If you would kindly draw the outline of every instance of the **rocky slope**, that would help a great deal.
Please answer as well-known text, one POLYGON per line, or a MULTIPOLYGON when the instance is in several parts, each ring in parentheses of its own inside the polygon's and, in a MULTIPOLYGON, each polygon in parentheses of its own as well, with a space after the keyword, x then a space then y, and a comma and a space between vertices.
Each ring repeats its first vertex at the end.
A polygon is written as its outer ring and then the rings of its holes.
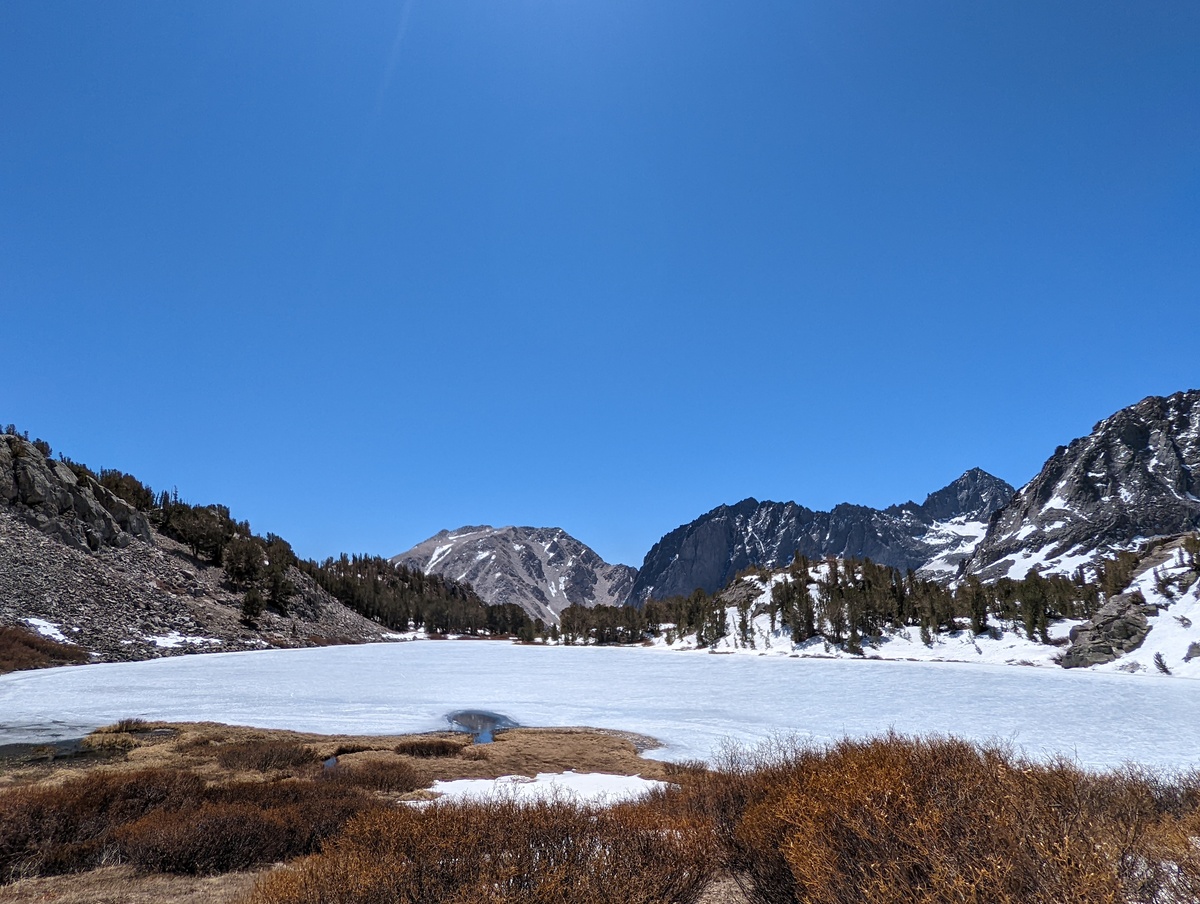
POLYGON ((723 587, 740 571, 752 565, 770 568, 786 565, 797 551, 811 558, 865 558, 901 569, 926 569, 930 574, 954 573, 984 533, 989 517, 1006 503, 1014 491, 1006 482, 975 468, 918 504, 911 502, 881 510, 850 504, 839 505, 829 512, 814 511, 794 503, 760 502, 751 498, 732 506, 721 506, 665 535, 648 553, 627 601, 638 606, 648 599, 690 594, 696 587, 711 593, 723 587))
POLYGON ((1023 577, 1032 567, 1047 572, 1067 573, 1117 549, 1128 548, 1147 538, 1174 535, 1200 527, 1200 389, 1164 397, 1150 397, 1099 422, 1090 434, 1057 449, 1034 479, 1024 486, 992 520, 985 536, 964 567, 986 580, 1004 576, 1023 577))
POLYGON ((559 528, 473 526, 441 532, 389 561, 469 583, 484 601, 490 604, 518 603, 531 617, 556 625, 562 610, 569 606, 620 605, 630 593, 637 571, 629 566, 604 562, 594 551, 559 528))
POLYGON ((103 546, 125 547, 134 539, 149 542, 151 528, 144 515, 103 487, 92 477, 78 474, 64 462, 52 460, 28 440, 16 435, 0 435, 0 506, 10 507, 13 513, 42 532, 73 548, 98 550, 103 546))
POLYGON ((1128 588, 1108 599, 1092 617, 1070 631, 1070 645, 1060 662, 1064 667, 1180 675, 1187 677, 1200 677, 1200 537, 1192 534, 1146 542, 1139 550, 1128 588))
POLYGON ((263 612, 252 629, 241 622, 242 595, 229 585, 224 570, 191 557, 184 546, 158 533, 144 516, 86 475, 80 476, 64 463, 47 459, 34 445, 17 436, 1 436, 0 441, 0 625, 22 626, 81 647, 96 661, 141 659, 186 652, 238 650, 380 640, 381 627, 346 608, 297 569, 291 568, 287 577, 297 589, 284 614, 263 612))

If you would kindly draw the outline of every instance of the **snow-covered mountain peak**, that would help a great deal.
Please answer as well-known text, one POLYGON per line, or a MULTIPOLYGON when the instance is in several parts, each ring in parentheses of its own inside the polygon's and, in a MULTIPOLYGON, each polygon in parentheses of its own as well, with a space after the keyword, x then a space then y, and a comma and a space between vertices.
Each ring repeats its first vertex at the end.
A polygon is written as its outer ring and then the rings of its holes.
POLYGON ((1007 483, 977 468, 968 471, 947 486, 929 495, 923 503, 908 502, 882 510, 846 503, 822 513, 791 502, 759 502, 753 499, 718 507, 663 537, 647 555, 629 600, 639 605, 648 599, 690 594, 697 587, 713 593, 748 566, 781 567, 790 562, 797 551, 815 560, 831 555, 843 558, 865 558, 905 570, 933 566, 935 575, 948 577, 957 571, 958 563, 973 551, 974 544, 985 532, 988 519, 1015 491, 1007 483))
POLYGON ((477 525, 442 531, 390 561, 469 583, 487 604, 517 603, 533 618, 557 624, 561 611, 571 605, 618 605, 626 598, 636 575, 636 568, 605 563, 595 552, 560 528, 477 525))
POLYGON ((1162 397, 1149 397, 1099 422, 1090 434, 1057 449, 1034 479, 1024 486, 998 514, 966 567, 986 579, 1005 576, 1022 577, 1032 567, 1048 573, 1068 573, 1116 550, 1132 548, 1144 539, 1177 534, 1200 527, 1200 389, 1162 397))

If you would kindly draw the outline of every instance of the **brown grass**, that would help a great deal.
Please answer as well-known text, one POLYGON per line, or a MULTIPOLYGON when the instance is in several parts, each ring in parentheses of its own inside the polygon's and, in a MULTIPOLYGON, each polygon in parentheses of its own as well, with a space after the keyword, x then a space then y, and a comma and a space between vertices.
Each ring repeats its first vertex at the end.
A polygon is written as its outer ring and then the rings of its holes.
MULTIPOLYGON (((270 873, 247 901, 253 904, 456 902, 690 901, 713 868, 734 878, 755 904, 871 902, 1009 904, 1102 904, 1200 901, 1200 774, 1163 778, 1131 769, 1103 774, 1087 773, 1068 763, 1034 764, 1005 751, 947 739, 883 738, 819 748, 791 745, 727 754, 714 770, 699 763, 671 765, 642 760, 629 737, 582 730, 511 730, 489 745, 466 745, 459 756, 414 756, 433 741, 463 745, 460 735, 362 738, 318 736, 211 725, 124 725, 94 736, 117 744, 103 761, 0 766, 9 788, 0 791, 0 882, 35 875, 61 875, 117 863, 183 874, 223 873, 282 860, 293 864, 270 873), (434 803, 422 811, 395 805, 398 797, 435 779, 482 778, 568 769, 664 777, 677 787, 603 812, 566 803, 522 806, 510 801, 481 804, 434 803), (318 761, 341 751, 336 769, 322 769, 318 761)), ((728 887, 710 887, 706 904, 740 900, 728 887)), ((0 901, 31 879, 0 888, 0 901)))
POLYGON ((0 631, 0 674, 13 671, 43 668, 55 666, 89 662, 89 653, 77 646, 57 642, 26 629, 14 626, 1 626, 0 631))
POLYGON ((413 791, 427 784, 412 765, 402 760, 364 759, 340 765, 322 772, 322 778, 326 781, 380 792, 401 793, 413 791))
POLYGON ((404 740, 393 748, 395 754, 423 759, 458 756, 462 753, 466 744, 462 742, 439 737, 419 737, 404 740))
POLYGON ((718 774, 682 776, 683 794, 663 797, 659 805, 707 817, 723 843, 724 867, 740 878, 751 900, 765 904, 786 902, 904 904, 962 901, 1001 904, 1106 904, 1113 902, 1200 900, 1200 850, 1195 843, 1200 827, 1200 777, 1193 775, 1169 781, 1132 770, 1096 775, 1066 763, 1031 764, 1005 751, 948 739, 914 740, 892 736, 865 742, 843 742, 826 750, 798 747, 726 760, 718 774))
POLYGON ((248 893, 261 874, 257 872, 233 873, 210 877, 203 877, 138 874, 129 866, 103 867, 78 875, 26 879, 0 888, 0 900, 7 904, 165 904, 226 904, 248 893))
POLYGON ((712 836, 702 825, 664 818, 652 808, 625 808, 619 811, 592 810, 566 803, 523 805, 507 800, 470 804, 436 803, 424 810, 405 808, 377 812, 355 819, 328 852, 267 876, 247 900, 248 904, 452 904, 516 902, 523 904, 681 904, 695 900, 712 873, 712 836))
POLYGON ((353 787, 307 781, 256 782, 211 786, 192 773, 161 769, 136 772, 98 772, 54 786, 18 788, 0 794, 0 882, 22 877, 77 872, 112 863, 130 863, 144 871, 201 874, 225 872, 311 853, 354 816, 378 805, 374 797, 353 787))
POLYGON ((318 759, 317 753, 310 747, 286 740, 249 740, 222 745, 217 751, 216 758, 220 765, 230 770, 267 772, 273 770, 290 769, 315 763, 318 759))

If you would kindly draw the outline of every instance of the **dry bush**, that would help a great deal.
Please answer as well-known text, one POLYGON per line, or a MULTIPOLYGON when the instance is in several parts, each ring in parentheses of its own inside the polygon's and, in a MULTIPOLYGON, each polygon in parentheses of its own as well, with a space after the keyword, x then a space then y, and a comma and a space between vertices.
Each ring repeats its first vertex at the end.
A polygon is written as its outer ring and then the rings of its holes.
POLYGON ((351 743, 340 745, 332 752, 332 757, 339 757, 347 755, 376 749, 371 746, 366 744, 351 743))
POLYGON ((50 875, 91 868, 111 857, 110 833, 114 827, 137 820, 159 807, 176 809, 195 806, 203 792, 203 782, 193 776, 164 769, 118 774, 95 774, 54 787, 44 788, 31 787, 12 789, 0 794, 0 882, 24 875, 50 875))
POLYGON ((379 805, 371 795, 354 787, 306 781, 249 782, 209 788, 195 774, 166 770, 145 770, 131 773, 98 773, 51 788, 17 788, 0 793, 0 883, 23 876, 53 875, 90 869, 108 863, 126 860, 142 870, 200 873, 219 872, 314 853, 353 817, 379 805))
POLYGON ((88 653, 80 647, 55 641, 23 628, 12 626, 0 626, 0 674, 13 671, 42 668, 59 665, 84 663, 90 660, 88 653))
POLYGON ((110 753, 126 751, 139 747, 142 742, 133 734, 110 731, 94 733, 82 739, 81 746, 94 751, 110 753))
POLYGON ((713 838, 703 825, 666 818, 653 807, 628 807, 610 811, 589 809, 568 803, 523 804, 500 800, 481 803, 436 803, 423 810, 404 808, 377 811, 354 820, 328 852, 266 877, 247 900, 253 904, 451 904, 517 902, 524 904, 661 904, 693 902, 712 873, 713 838))
POLYGON ((150 726, 145 720, 138 718, 124 718, 115 723, 97 729, 91 734, 95 735, 136 733, 148 731, 150 726))
POLYGON ((1133 771, 1094 776, 1066 763, 1029 764, 1002 750, 947 739, 911 740, 893 736, 865 742, 845 741, 824 751, 800 750, 764 770, 730 771, 732 807, 744 806, 726 850, 729 863, 749 879, 747 891, 760 904, 803 901, 821 904, 868 901, 877 904, 965 901, 1003 904, 1098 904, 1102 902, 1190 900, 1171 897, 1172 889, 1186 888, 1189 848, 1180 827, 1195 814, 1195 800, 1180 783, 1162 782, 1133 771))
POLYGON ((279 740, 253 740, 228 743, 219 747, 216 757, 222 767, 233 770, 266 772, 278 769, 289 769, 311 764, 317 761, 318 755, 312 748, 294 742, 279 740))
POLYGON ((340 764, 322 773, 322 778, 326 781, 382 792, 409 792, 425 786, 426 782, 422 780, 413 766, 403 760, 367 760, 359 762, 340 764))
POLYGON ((401 755, 424 759, 431 758, 453 757, 461 754, 466 744, 443 738, 413 738, 402 741, 394 747, 394 752, 401 755))
POLYGON ((265 862, 273 862, 304 851, 290 851, 289 826, 280 810, 265 810, 249 804, 206 803, 197 810, 185 812, 158 810, 129 825, 119 827, 114 833, 114 839, 123 859, 146 871, 188 874, 212 874, 240 870, 265 862))

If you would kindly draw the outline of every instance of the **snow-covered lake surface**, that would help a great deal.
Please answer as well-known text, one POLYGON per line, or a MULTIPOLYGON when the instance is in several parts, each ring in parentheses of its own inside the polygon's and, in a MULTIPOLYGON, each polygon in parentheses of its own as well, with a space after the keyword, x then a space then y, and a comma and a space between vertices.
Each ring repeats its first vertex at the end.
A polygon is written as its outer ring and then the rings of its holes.
POLYGON ((183 656, 143 662, 92 665, 0 675, 0 743, 73 736, 124 717, 185 721, 202 720, 330 733, 402 733, 446 729, 446 714, 463 709, 489 709, 530 727, 585 726, 633 731, 654 737, 666 745, 648 755, 671 760, 711 757, 728 740, 752 744, 781 734, 821 741, 886 732, 950 734, 970 739, 1009 741, 1030 756, 1066 755, 1091 768, 1134 762, 1163 767, 1200 767, 1200 682, 1147 675, 1136 676, 984 664, 823 660, 675 652, 645 649, 516 646, 501 642, 445 641, 183 656))

